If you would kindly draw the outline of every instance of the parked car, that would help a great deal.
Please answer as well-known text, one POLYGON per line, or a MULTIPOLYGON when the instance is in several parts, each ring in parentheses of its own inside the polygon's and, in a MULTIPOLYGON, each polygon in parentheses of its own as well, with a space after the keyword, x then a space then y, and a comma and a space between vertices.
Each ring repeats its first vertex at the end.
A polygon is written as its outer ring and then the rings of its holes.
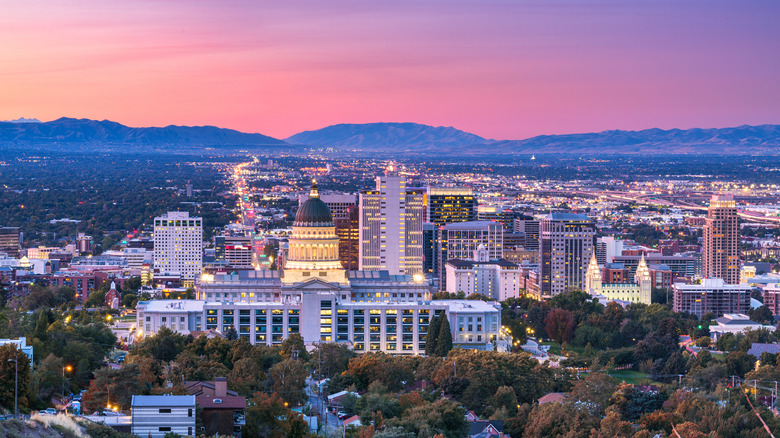
POLYGON ((53 408, 47 408, 47 409, 40 411, 39 412, 40 415, 57 415, 57 410, 53 408))

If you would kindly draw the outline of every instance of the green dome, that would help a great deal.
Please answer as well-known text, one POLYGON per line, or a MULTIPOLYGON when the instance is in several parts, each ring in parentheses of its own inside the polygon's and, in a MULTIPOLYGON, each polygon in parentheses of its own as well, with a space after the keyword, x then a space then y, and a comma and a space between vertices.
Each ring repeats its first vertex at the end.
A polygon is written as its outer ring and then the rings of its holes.
POLYGON ((316 227, 325 226, 334 226, 332 215, 329 208, 319 197, 316 179, 313 183, 309 199, 301 205, 296 213, 293 226, 312 226, 316 227))

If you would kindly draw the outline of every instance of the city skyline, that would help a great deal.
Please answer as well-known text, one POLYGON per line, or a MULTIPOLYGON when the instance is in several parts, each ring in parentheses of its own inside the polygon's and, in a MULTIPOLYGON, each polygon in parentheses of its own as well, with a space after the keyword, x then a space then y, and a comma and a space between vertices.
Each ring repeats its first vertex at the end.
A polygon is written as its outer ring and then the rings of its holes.
POLYGON ((237 1, 226 4, 188 3, 186 8, 171 2, 152 1, 130 5, 113 2, 83 2, 73 6, 41 2, 6 7, 0 22, 0 34, 9 43, 5 52, 0 120, 34 116, 45 121, 67 116, 114 120, 130 126, 213 125, 280 137, 333 124, 406 121, 456 127, 488 138, 503 139, 614 129, 717 127, 777 122, 780 90, 774 79, 779 31, 770 20, 779 6, 767 1, 630 4, 614 2, 536 2, 444 3, 437 2, 378 4, 343 2, 324 6, 313 3, 295 6, 237 1))

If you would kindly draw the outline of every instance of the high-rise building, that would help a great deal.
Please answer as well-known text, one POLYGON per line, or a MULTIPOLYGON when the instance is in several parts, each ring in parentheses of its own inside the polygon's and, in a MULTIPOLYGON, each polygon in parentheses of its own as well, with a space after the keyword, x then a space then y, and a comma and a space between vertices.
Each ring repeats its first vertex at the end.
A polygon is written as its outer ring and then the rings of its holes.
POLYGON ((19 227, 2 227, 0 230, 0 252, 6 253, 9 257, 18 258, 20 255, 20 251, 22 235, 19 227))
POLYGON ((336 229, 336 233, 339 239, 339 258, 344 269, 349 270, 358 270, 359 266, 359 259, 360 243, 359 232, 360 212, 357 205, 350 205, 347 210, 348 218, 334 218, 336 229))
MULTIPOLYGON (((336 221, 349 218, 349 208, 357 205, 357 197, 353 194, 345 194, 331 193, 329 194, 319 194, 320 198, 330 209, 334 221, 336 221)), ((309 195, 298 195, 299 207, 309 199, 309 195)))
POLYGON ((436 227, 451 223, 462 222, 466 222, 475 220, 476 199, 471 188, 449 188, 429 187, 427 190, 427 222, 433 223, 436 227))
POLYGON ((595 238, 595 225, 586 215, 571 213, 551 213, 540 222, 540 245, 539 252, 540 278, 539 293, 541 298, 550 298, 562 293, 574 290, 584 290, 588 264, 594 250, 595 238))
POLYGON ((433 274, 436 269, 436 259, 438 244, 437 246, 438 238, 438 227, 431 223, 427 222, 423 224, 423 272, 427 275, 433 274))
POLYGON ((484 245, 489 260, 503 258, 503 227, 500 222, 488 221, 474 221, 449 224, 439 228, 436 275, 438 275, 440 283, 439 287, 442 291, 447 290, 445 265, 449 259, 459 259, 463 260, 472 258, 474 253, 480 245, 484 245))
POLYGON ((168 213, 154 219, 154 268, 156 273, 180 273, 183 284, 194 285, 194 280, 202 274, 202 248, 203 230, 202 217, 190 217, 188 212, 176 212, 168 212, 168 213))
POLYGON ((708 214, 703 230, 703 278, 722 278, 726 284, 739 284, 739 279, 738 218, 735 202, 731 196, 713 196, 708 209, 708 214))
POLYGON ((501 206, 485 204, 481 204, 477 206, 477 220, 482 221, 490 220, 499 222, 508 230, 513 227, 514 216, 514 212, 510 209, 501 206))
POLYGON ((539 247, 539 221, 534 219, 533 217, 525 216, 514 219, 513 228, 515 233, 521 232, 525 233, 525 249, 528 250, 538 251, 539 247))
POLYGON ((425 190, 420 188, 408 188, 404 177, 388 175, 376 178, 376 189, 364 191, 359 195, 360 215, 360 246, 359 269, 368 271, 387 270, 392 275, 412 275, 421 274, 423 270, 423 224, 425 212, 425 190))

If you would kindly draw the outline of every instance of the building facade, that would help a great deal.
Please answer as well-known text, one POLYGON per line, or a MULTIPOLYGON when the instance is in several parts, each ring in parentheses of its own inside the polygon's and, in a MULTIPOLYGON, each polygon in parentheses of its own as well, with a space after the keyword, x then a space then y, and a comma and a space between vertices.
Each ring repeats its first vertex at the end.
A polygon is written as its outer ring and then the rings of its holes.
POLYGON ((336 229, 336 233, 339 240, 339 258, 344 269, 349 270, 359 270, 360 240, 360 212, 357 205, 352 205, 347 208, 347 218, 334 218, 336 229))
POLYGON ((735 202, 731 196, 712 196, 708 210, 708 214, 703 230, 703 243, 702 266, 704 278, 722 278, 726 284, 739 284, 739 234, 737 210, 735 202))
POLYGON ((362 192, 359 197, 360 214, 360 247, 359 270, 386 270, 395 275, 414 275, 423 273, 423 225, 425 213, 425 189, 407 188, 405 177, 389 175, 376 178, 376 189, 362 192))
POLYGON ((634 303, 651 304, 651 300, 652 280, 650 271, 644 259, 641 259, 635 275, 635 282, 628 282, 624 281, 616 282, 604 282, 604 280, 594 252, 591 258, 586 275, 586 285, 585 290, 595 296, 602 296, 611 301, 613 300, 634 303))
POLYGON ((451 259, 470 259, 481 244, 485 246, 489 260, 503 258, 503 227, 500 223, 492 221, 474 221, 449 224, 439 228, 437 254, 436 258, 437 266, 435 274, 439 276, 439 290, 447 291, 447 280, 445 266, 446 262, 451 259))
POLYGON ((185 284, 193 285, 195 279, 202 274, 202 256, 203 230, 202 217, 190 217, 188 212, 169 212, 165 215, 154 218, 154 268, 156 273, 179 273, 185 284))
POLYGON ((196 398, 192 395, 133 395, 131 409, 132 424, 131 429, 132 434, 140 437, 163 438, 166 434, 173 433, 183 436, 196 436, 196 398))
POLYGON ((0 252, 5 253, 10 257, 15 258, 20 258, 20 251, 22 240, 22 235, 20 227, 0 227, 0 252))
POLYGON ((701 284, 687 284, 675 283, 672 288, 674 297, 673 308, 674 312, 686 312, 694 314, 700 318, 705 314, 711 312, 717 317, 727 314, 737 313, 742 314, 747 313, 751 310, 750 303, 751 287, 747 285, 735 285, 727 284, 721 279, 703 279, 701 284))
POLYGON ((451 223, 475 221, 476 200, 472 188, 449 188, 429 187, 427 190, 427 222, 432 223, 438 227, 451 223))
POLYGON ((562 293, 574 290, 584 290, 588 263, 593 256, 595 240, 595 225, 586 215, 569 213, 553 213, 546 216, 540 223, 540 242, 539 255, 540 273, 539 298, 547 299, 562 293))
POLYGON ((467 296, 473 294, 480 294, 498 301, 503 301, 509 298, 518 298, 520 289, 525 287, 522 273, 518 265, 502 259, 490 260, 484 245, 480 245, 472 260, 450 259, 445 266, 447 281, 447 292, 452 293, 464 292, 467 296))

